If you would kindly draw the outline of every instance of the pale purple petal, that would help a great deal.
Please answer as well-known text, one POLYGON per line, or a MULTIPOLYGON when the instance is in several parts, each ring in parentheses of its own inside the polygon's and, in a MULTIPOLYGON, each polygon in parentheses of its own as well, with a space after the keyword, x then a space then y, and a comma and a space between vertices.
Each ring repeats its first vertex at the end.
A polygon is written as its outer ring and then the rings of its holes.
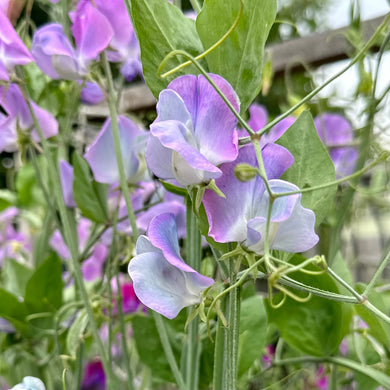
POLYGON ((141 61, 137 58, 127 58, 123 64, 120 70, 121 73, 125 80, 129 82, 133 80, 138 76, 143 77, 142 66, 142 65, 141 61))
POLYGON ((266 124, 268 121, 268 114, 264 106, 254 103, 249 107, 249 111, 250 117, 248 121, 248 125, 256 132, 263 128, 266 124))
POLYGON ((335 166, 336 176, 337 179, 350 175, 355 171, 356 164, 358 157, 358 151, 353 147, 349 147, 339 147, 331 149, 329 153, 332 160, 335 166))
POLYGON ((82 0, 78 3, 74 18, 74 22, 72 27, 72 31, 75 38, 76 44, 78 50, 79 60, 81 68, 85 68, 91 60, 95 59, 109 44, 113 36, 113 30, 109 22, 105 16, 94 7, 90 1, 82 0))
POLYGON ((103 274, 103 265, 106 259, 108 254, 108 250, 106 246, 100 243, 98 243, 94 248, 91 256, 82 263, 81 269, 84 280, 89 281, 93 281, 97 279, 102 278, 103 274))
POLYGON ((165 213, 157 216, 150 222, 147 235, 152 245, 161 250, 165 259, 175 267, 183 271, 190 272, 195 272, 192 268, 183 261, 180 254, 180 250, 178 242, 177 230, 174 215, 170 213, 165 213))
POLYGON ((51 246, 60 257, 65 260, 70 258, 70 253, 65 243, 61 234, 58 230, 55 230, 49 241, 50 246, 51 246))
MULTIPOLYGON (((173 150, 172 157, 172 163, 175 177, 177 181, 183 185, 188 185, 195 184, 217 178, 221 175, 221 171, 209 161, 197 150, 191 133, 181 122, 174 120, 168 120, 161 122, 156 122, 151 125, 150 129, 153 136, 158 138, 163 146, 173 150)), ((154 167, 150 165, 152 161, 147 157, 148 164, 154 173, 154 167)))
POLYGON ((296 119, 295 117, 289 116, 282 120, 273 127, 271 129, 267 134, 264 134, 261 138, 261 144, 262 146, 268 143, 272 143, 279 139, 295 121, 296 119))
MULTIPOLYGON (((45 139, 58 135, 58 123, 54 116, 50 113, 37 105, 32 101, 32 106, 40 128, 45 139)), ((36 130, 37 129, 33 129, 32 134, 33 138, 37 141, 41 140, 36 130)))
POLYGON ((326 146, 330 146, 343 145, 353 140, 353 134, 350 123, 342 116, 340 114, 330 113, 325 113, 315 117, 314 122, 319 136, 323 142, 326 146))
POLYGON ((146 232, 149 225, 152 219, 157 216, 164 213, 172 213, 175 217, 175 222, 176 222, 178 238, 184 238, 186 231, 186 210, 184 204, 174 201, 169 202, 163 202, 151 207, 146 211, 140 214, 137 218, 137 225, 140 230, 146 232))
POLYGON ((65 34, 61 25, 56 23, 45 25, 36 30, 33 38, 32 47, 32 54, 37 64, 41 69, 45 73, 53 79, 59 79, 64 77, 64 75, 72 74, 71 79, 74 79, 74 74, 77 74, 77 63, 75 51, 65 34), (71 69, 66 69, 67 66, 71 69))
MULTIPOLYGON (((114 183, 119 181, 119 174, 116 159, 114 143, 111 124, 111 120, 107 119, 102 128, 102 129, 93 143, 87 150, 85 157, 89 164, 93 172, 96 181, 109 184, 114 183)), ((126 177, 129 182, 135 183, 141 179, 143 174, 143 168, 140 162, 140 156, 146 144, 147 133, 140 130, 137 125, 127 118, 122 116, 118 116, 119 133, 121 144, 121 148, 126 177)))
POLYGON ((150 136, 147 143, 145 155, 146 161, 148 166, 154 174, 158 177, 162 179, 170 179, 175 177, 172 164, 172 158, 173 150, 163 146, 158 138, 153 136, 150 136))
POLYGON ((86 83, 81 92, 81 101, 86 104, 93 105, 97 104, 101 102, 105 99, 105 96, 102 90, 98 84, 90 82, 86 82, 86 83))
MULTIPOLYGON (((12 71, 16 65, 25 65, 33 61, 33 59, 30 53, 25 45, 16 32, 11 23, 1 8, 0 10, 0 62, 2 65, 2 69, 4 69, 8 72, 12 71)), ((7 80, 9 78, 4 76, 3 80, 7 80)), ((0 72, 4 74, 4 71, 0 72)))
POLYGON ((17 142, 18 139, 16 127, 17 125, 17 119, 15 116, 11 117, 2 116, 0 113, 0 153, 4 151, 9 152, 14 152, 18 149, 17 142))
POLYGON ((67 161, 61 159, 60 164, 60 175, 62 191, 65 205, 68 207, 72 208, 76 207, 76 205, 73 194, 73 181, 74 177, 73 168, 67 161))
POLYGON ((177 316, 181 309, 187 306, 199 303, 202 291, 214 283, 212 279, 199 274, 189 267, 190 271, 186 272, 179 269, 166 260, 161 252, 150 252, 140 254, 134 257, 129 264, 129 274, 133 281, 134 290, 137 296, 144 305, 171 319, 177 316))
MULTIPOLYGON (((247 233, 247 221, 257 215, 257 209, 260 204, 260 200, 265 188, 262 180, 257 176, 252 180, 248 182, 242 182, 237 179, 234 174, 234 169, 237 164, 242 163, 247 163, 255 167, 258 167, 256 156, 252 144, 244 146, 240 149, 238 158, 235 162, 223 164, 221 167, 223 173, 222 177, 216 180, 216 184, 226 196, 226 198, 220 197, 211 190, 206 190, 203 200, 210 227, 209 234, 216 242, 231 242, 235 241, 239 242, 245 240, 247 233)), ((273 179, 278 178, 293 164, 293 158, 291 154, 287 149, 275 144, 268 144, 262 149, 262 154, 268 179, 273 179)))
MULTIPOLYGON (((236 129, 237 120, 220 96, 203 76, 195 76, 188 75, 179 77, 171 82, 167 88, 174 90, 180 95, 192 117, 195 138, 200 151, 213 165, 218 165, 224 162, 232 161, 237 157, 238 149, 238 139, 236 129)), ((239 111, 239 101, 237 96, 230 84, 219 75, 209 74, 211 78, 232 104, 235 109, 239 111)))
POLYGON ((0 61, 0 80, 9 81, 9 77, 7 72, 5 68, 0 61))
POLYGON ((30 376, 26 376, 25 378, 24 376, 22 383, 16 385, 11 389, 9 390, 44 390, 46 389, 44 383, 38 378, 30 376))
MULTIPOLYGON (((281 250, 294 253, 305 251, 312 248, 317 243, 319 239, 314 230, 315 222, 315 215, 313 211, 305 208, 301 205, 301 195, 299 194, 292 213, 288 219, 279 224, 271 246, 272 249, 281 250)), ((276 193, 295 191, 299 189, 298 187, 291 183, 280 180, 271 180, 270 183, 271 189, 276 193)), ((266 198, 268 195, 266 192, 265 194, 266 198)))

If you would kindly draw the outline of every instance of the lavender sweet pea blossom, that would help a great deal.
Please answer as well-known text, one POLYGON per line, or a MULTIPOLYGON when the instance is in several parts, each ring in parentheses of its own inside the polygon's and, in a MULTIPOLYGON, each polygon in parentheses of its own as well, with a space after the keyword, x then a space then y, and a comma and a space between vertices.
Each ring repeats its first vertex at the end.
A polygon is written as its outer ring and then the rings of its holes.
MULTIPOLYGON (((119 182, 119 173, 117 164, 111 123, 111 119, 107 119, 97 137, 87 150, 84 156, 91 168, 96 181, 111 184, 119 182)), ((128 182, 135 184, 143 178, 145 169, 142 158, 143 151, 147 140, 148 134, 140 129, 137 125, 128 118, 123 116, 118 116, 119 135, 120 139, 124 168, 128 182)))
MULTIPOLYGON (((0 86, 0 105, 7 115, 0 114, 0 151, 15 152, 18 148, 18 143, 20 136, 28 137, 30 132, 32 137, 35 141, 39 141, 39 137, 36 131, 33 127, 33 119, 31 115, 27 104, 19 88, 16 84, 11 84, 6 88, 0 86)), ((53 115, 38 106, 34 102, 30 102, 38 121, 43 134, 45 138, 49 138, 58 134, 58 124, 53 115)))
POLYGON ((16 32, 4 11, 0 7, 0 80, 9 81, 9 73, 12 72, 16 65, 25 65, 33 61, 33 58, 25 45, 16 32))
POLYGON ((347 145, 352 142, 354 138, 350 123, 345 118, 339 114, 333 113, 323 113, 315 118, 314 121, 319 136, 322 141, 329 149, 329 154, 335 166, 337 180, 353 173, 355 168, 358 156, 357 150, 352 146, 347 145))
MULTIPOLYGON (((210 226, 209 234, 216 242, 237 242, 255 253, 263 254, 269 202, 269 197, 262 180, 257 176, 249 182, 239 182, 234 175, 234 168, 237 163, 247 163, 253 166, 258 166, 253 146, 248 145, 240 149, 238 158, 235 162, 221 165, 223 176, 216 181, 217 186, 225 193, 226 198, 221 198, 212 191, 206 190, 203 200, 210 226)), ((271 214, 269 244, 271 249, 276 249, 291 252, 301 252, 311 248, 318 242, 318 236, 314 233, 315 216, 312 211, 302 207, 300 202, 301 194, 277 198, 274 202, 271 214)), ((285 148, 272 143, 266 145, 262 151, 269 184, 273 192, 280 193, 299 190, 294 184, 278 179, 293 162, 293 157, 285 148)))
POLYGON ((170 319, 175 318, 183 307, 200 303, 202 291, 214 283, 213 279, 200 274, 185 263, 181 257, 178 241, 176 225, 173 214, 165 213, 154 218, 149 225, 147 236, 142 235, 138 238, 136 246, 137 255, 130 261, 128 270, 133 282, 134 290, 137 296, 144 305, 170 319))
MULTIPOLYGON (((184 75, 174 80, 160 93, 157 108, 158 117, 150 127, 151 136, 148 142, 146 150, 146 162, 155 175, 163 179, 175 179, 183 186, 206 183, 221 176, 222 172, 218 167, 222 163, 232 161, 237 157, 238 149, 237 133, 235 129, 237 122, 234 116, 218 94, 203 76, 184 75)), ((238 97, 228 82, 218 75, 209 75, 237 110, 239 109, 238 97)))
POLYGON ((73 19, 72 31, 76 44, 76 50, 71 44, 65 34, 61 25, 54 23, 46 25, 38 29, 34 35, 32 45, 32 53, 37 64, 42 70, 45 73, 54 79, 58 79, 77 80, 88 74, 89 63, 93 60, 95 60, 102 51, 107 48, 113 36, 113 31, 111 25, 104 16, 89 1, 81 0, 78 4, 75 12, 72 13, 72 21, 73 19))

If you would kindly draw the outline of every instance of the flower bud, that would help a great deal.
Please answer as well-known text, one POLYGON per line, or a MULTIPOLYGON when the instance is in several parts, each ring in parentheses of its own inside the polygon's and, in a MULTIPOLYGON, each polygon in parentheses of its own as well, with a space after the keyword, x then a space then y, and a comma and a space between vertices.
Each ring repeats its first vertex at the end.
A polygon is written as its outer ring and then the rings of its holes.
POLYGON ((234 170, 234 173, 237 179, 242 182, 247 182, 253 180, 256 176, 258 172, 258 169, 246 163, 239 163, 241 164, 237 164, 234 170))

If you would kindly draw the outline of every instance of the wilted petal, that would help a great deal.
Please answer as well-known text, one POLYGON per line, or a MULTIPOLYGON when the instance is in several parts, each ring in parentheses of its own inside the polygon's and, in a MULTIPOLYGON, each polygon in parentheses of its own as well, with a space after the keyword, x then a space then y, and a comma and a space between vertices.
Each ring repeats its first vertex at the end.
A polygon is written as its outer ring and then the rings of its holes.
POLYGON ((73 194, 73 181, 74 177, 73 168, 67 161, 61 159, 60 164, 60 176, 63 196, 65 205, 71 208, 76 207, 76 205, 73 194))
MULTIPOLYGON (((89 164, 93 172, 95 179, 100 182, 109 184, 119 182, 119 174, 117 164, 111 124, 111 119, 107 119, 102 128, 102 129, 93 143, 87 150, 85 157, 89 164)), ((131 182, 135 183, 141 179, 143 174, 143 167, 139 160, 146 143, 147 133, 140 130, 137 125, 127 118, 122 116, 118 116, 119 133, 123 162, 127 180, 131 182)))

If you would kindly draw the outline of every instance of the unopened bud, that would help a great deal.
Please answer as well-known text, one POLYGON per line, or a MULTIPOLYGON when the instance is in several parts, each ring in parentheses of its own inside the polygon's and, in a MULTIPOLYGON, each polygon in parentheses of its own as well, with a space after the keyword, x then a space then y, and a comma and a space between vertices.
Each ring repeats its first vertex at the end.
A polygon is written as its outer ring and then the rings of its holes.
POLYGON ((242 182, 246 182, 250 181, 254 179, 258 172, 258 169, 246 163, 239 163, 241 164, 237 164, 234 170, 234 173, 237 179, 242 182))

